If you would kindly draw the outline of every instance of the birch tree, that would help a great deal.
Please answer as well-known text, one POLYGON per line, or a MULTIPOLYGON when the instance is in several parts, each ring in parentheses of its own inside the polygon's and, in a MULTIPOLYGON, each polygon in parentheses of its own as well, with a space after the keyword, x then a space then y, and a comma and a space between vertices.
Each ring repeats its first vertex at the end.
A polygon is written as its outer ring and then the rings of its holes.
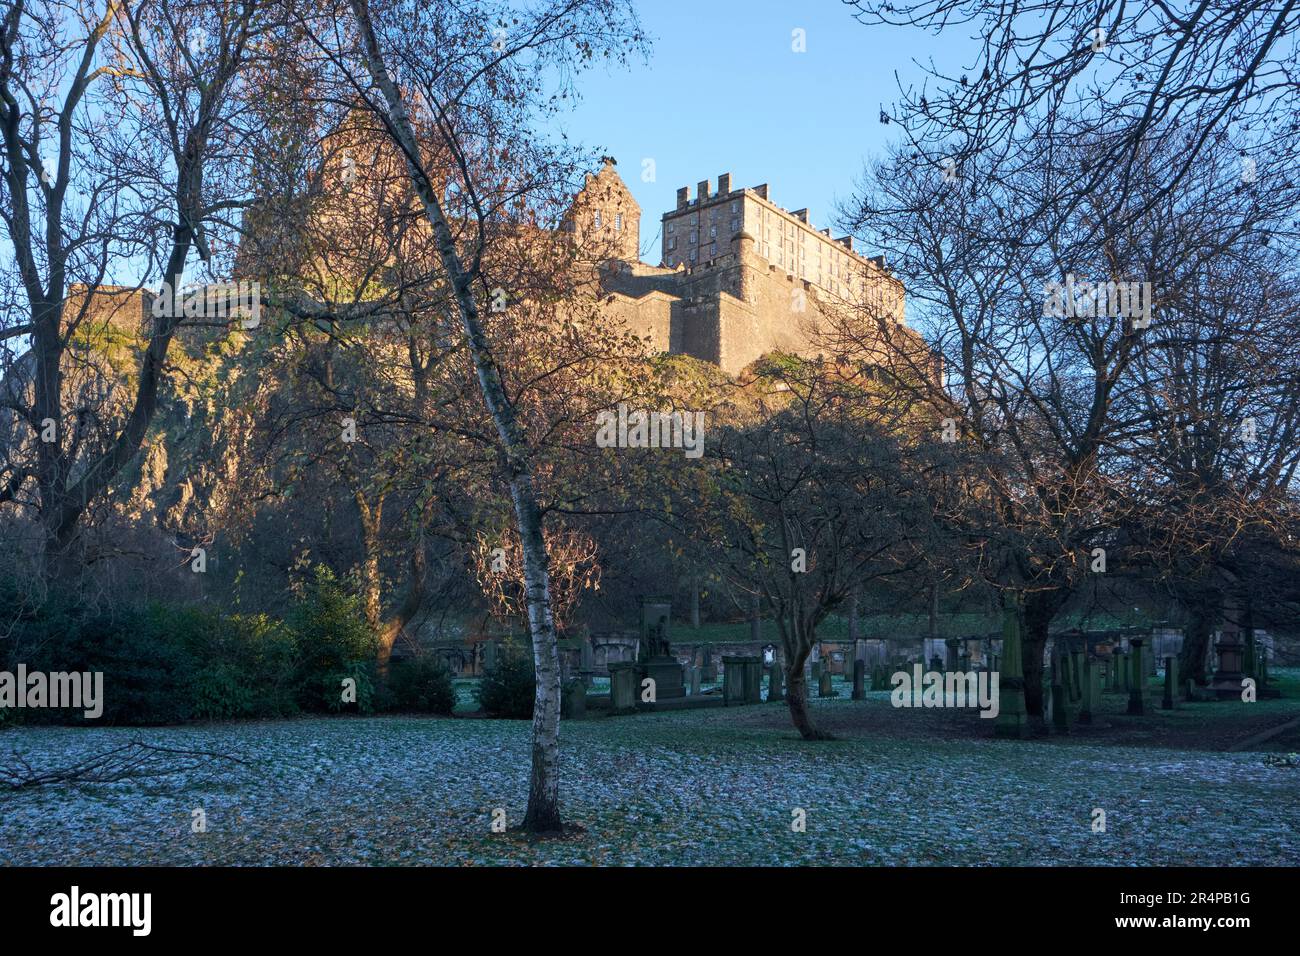
POLYGON ((549 566, 537 478, 535 439, 530 441, 521 407, 507 386, 504 358, 487 331, 480 301, 494 301, 487 269, 496 222, 540 181, 554 181, 557 171, 554 155, 527 145, 535 136, 527 122, 544 104, 542 69, 566 74, 597 56, 621 55, 641 42, 633 17, 621 1, 545 2, 527 11, 487 4, 462 10, 407 4, 379 7, 362 0, 350 0, 347 19, 327 21, 317 33, 322 50, 332 53, 358 99, 377 117, 405 163, 419 207, 427 221, 453 307, 452 313, 495 435, 496 469, 506 484, 519 537, 527 619, 532 639, 537 688, 533 715, 530 787, 523 829, 536 834, 561 831, 559 788, 559 668, 549 566), (431 126, 437 149, 446 151, 450 168, 432 168, 417 129, 424 122, 431 126), (355 38, 355 47, 338 42, 340 37, 355 38))

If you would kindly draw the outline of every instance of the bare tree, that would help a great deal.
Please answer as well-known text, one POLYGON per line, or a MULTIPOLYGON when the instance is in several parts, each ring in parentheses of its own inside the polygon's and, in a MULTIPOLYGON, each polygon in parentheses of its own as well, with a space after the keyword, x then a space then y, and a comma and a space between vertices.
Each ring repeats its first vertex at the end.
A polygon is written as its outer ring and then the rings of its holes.
MULTIPOLYGON (((23 303, 0 330, 4 340, 24 340, 31 349, 21 358, 7 349, 3 404, 30 432, 10 435, 0 477, 0 502, 31 509, 40 525, 46 576, 69 579, 81 567, 75 549, 81 516, 105 493, 140 449, 157 407, 168 353, 184 314, 174 309, 144 330, 132 388, 115 407, 105 389, 89 389, 74 341, 80 327, 103 319, 94 314, 115 274, 153 275, 177 288, 192 252, 209 261, 224 213, 240 203, 238 157, 241 135, 242 78, 260 28, 260 6, 254 2, 227 4, 162 0, 103 4, 18 0, 7 8, 0 29, 0 211, 13 260, 4 267, 5 290, 23 303)), ((129 296, 115 307, 140 318, 140 300, 129 296)))
POLYGON ((545 3, 524 14, 513 8, 454 9, 401 3, 374 10, 366 0, 355 0, 346 6, 351 18, 317 17, 314 35, 356 97, 379 121, 402 159, 431 234, 455 320, 494 433, 495 468, 507 485, 520 540, 537 682, 529 801, 523 827, 533 833, 559 832, 561 825, 558 782, 559 670, 548 561, 536 473, 536 436, 529 436, 527 410, 510 391, 504 354, 494 342, 483 319, 483 302, 499 301, 490 278, 491 251, 502 236, 520 235, 519 215, 533 189, 558 180, 563 166, 530 130, 529 121, 546 102, 537 78, 539 65, 556 66, 563 73, 597 55, 620 55, 641 41, 630 12, 620 0, 545 3), (449 166, 433 167, 422 150, 418 124, 426 124, 449 166))

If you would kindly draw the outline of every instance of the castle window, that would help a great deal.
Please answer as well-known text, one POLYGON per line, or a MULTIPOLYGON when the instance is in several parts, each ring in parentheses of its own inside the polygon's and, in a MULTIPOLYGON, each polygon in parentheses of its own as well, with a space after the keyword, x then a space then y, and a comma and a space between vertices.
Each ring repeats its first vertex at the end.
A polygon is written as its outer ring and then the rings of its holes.
POLYGON ((710 238, 712 239, 716 238, 717 232, 717 226, 710 226, 710 238))
POLYGON ((731 211, 734 215, 734 213, 738 212, 739 208, 739 200, 735 201, 732 201, 731 206, 731 211))
POLYGON ((696 250, 692 249, 689 255, 690 260, 692 263, 696 262, 697 256, 696 250))
POLYGON ((671 234, 675 232, 675 223, 669 222, 667 229, 668 233, 671 234))
POLYGON ((676 245, 676 241, 675 237, 668 238, 668 249, 671 251, 675 249, 676 245))
POLYGON ((734 233, 739 231, 739 219, 733 218, 731 221, 731 231, 734 233))
POLYGON ((711 244, 710 251, 710 256, 716 259, 717 255, 717 243, 715 242, 711 244))
POLYGON ((600 229, 602 225, 601 211, 596 210, 594 214, 594 226, 596 229, 600 229))
POLYGON ((698 240, 698 234, 696 231, 692 231, 689 240, 692 245, 696 244, 698 240))
POLYGON ((615 233, 621 232, 622 226, 622 214, 616 214, 614 226, 615 233))

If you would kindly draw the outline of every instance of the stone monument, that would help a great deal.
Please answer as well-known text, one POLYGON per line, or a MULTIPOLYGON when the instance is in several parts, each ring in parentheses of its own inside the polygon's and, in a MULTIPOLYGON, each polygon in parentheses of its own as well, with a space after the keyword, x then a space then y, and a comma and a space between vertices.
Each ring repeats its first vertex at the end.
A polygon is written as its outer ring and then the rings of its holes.
POLYGON ((686 693, 682 665, 672 654, 669 639, 669 624, 672 606, 667 600, 658 598, 641 598, 641 639, 637 681, 638 689, 645 678, 654 680, 655 700, 685 697, 686 693))

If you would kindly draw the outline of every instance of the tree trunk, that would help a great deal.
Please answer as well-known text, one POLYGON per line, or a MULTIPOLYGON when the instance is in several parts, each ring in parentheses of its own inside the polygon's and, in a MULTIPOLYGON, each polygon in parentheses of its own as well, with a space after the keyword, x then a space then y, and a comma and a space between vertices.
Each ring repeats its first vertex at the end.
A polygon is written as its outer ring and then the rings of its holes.
POLYGON ((690 579, 691 592, 690 599, 690 622, 692 630, 699 630, 700 626, 700 590, 699 575, 697 570, 692 569, 690 579))
POLYGON ((362 531, 363 554, 361 584, 365 617, 371 633, 379 637, 382 629, 382 587, 380 569, 380 530, 383 502, 382 496, 373 510, 366 499, 363 491, 357 490, 354 495, 362 531))
POLYGON ((392 618, 385 622, 379 635, 378 666, 381 676, 387 676, 393 648, 398 637, 419 612, 424 602, 427 570, 424 529, 433 500, 431 496, 423 508, 412 546, 410 565, 410 577, 405 598, 392 618))
POLYGON ((856 653, 857 642, 860 636, 858 628, 860 588, 854 587, 851 592, 850 598, 848 628, 849 641, 853 646, 856 653))
POLYGON ((522 474, 511 485, 521 540, 529 622, 532 634, 536 683, 532 733, 532 764, 529 799, 523 826, 529 832, 540 834, 561 832, 562 824, 559 807, 558 780, 559 757, 558 742, 561 688, 559 658, 549 590, 548 561, 542 530, 542 517, 535 500, 530 475, 522 474))
POLYGON ((1198 603, 1191 607, 1191 618, 1185 630, 1184 640, 1179 656, 1179 674, 1185 679, 1191 678, 1199 686, 1205 686, 1207 682, 1205 663, 1215 616, 1209 605, 1198 603))
POLYGON ((1025 595, 1024 626, 1022 642, 1022 662, 1026 713, 1037 721, 1045 721, 1043 686, 1044 656, 1050 623, 1059 604, 1056 591, 1033 591, 1025 595))
POLYGON ((827 740, 834 739, 831 735, 817 728, 811 714, 809 702, 809 688, 804 676, 804 666, 811 652, 811 645, 807 644, 786 658, 786 699, 793 725, 804 740, 827 740))
POLYGON ((372 79, 383 95, 388 109, 384 126, 404 153, 413 185, 431 225, 439 255, 452 286, 464 334, 475 369, 483 400, 496 428, 520 537, 529 622, 532 633, 536 686, 532 732, 532 759, 529 800, 522 828, 533 833, 553 833, 561 831, 558 789, 558 741, 560 686, 559 663, 549 587, 549 567, 540 511, 533 485, 529 449, 505 389, 478 314, 472 286, 474 278, 463 266, 439 198, 421 162, 418 144, 404 104, 390 76, 379 47, 366 0, 350 0, 372 79))

